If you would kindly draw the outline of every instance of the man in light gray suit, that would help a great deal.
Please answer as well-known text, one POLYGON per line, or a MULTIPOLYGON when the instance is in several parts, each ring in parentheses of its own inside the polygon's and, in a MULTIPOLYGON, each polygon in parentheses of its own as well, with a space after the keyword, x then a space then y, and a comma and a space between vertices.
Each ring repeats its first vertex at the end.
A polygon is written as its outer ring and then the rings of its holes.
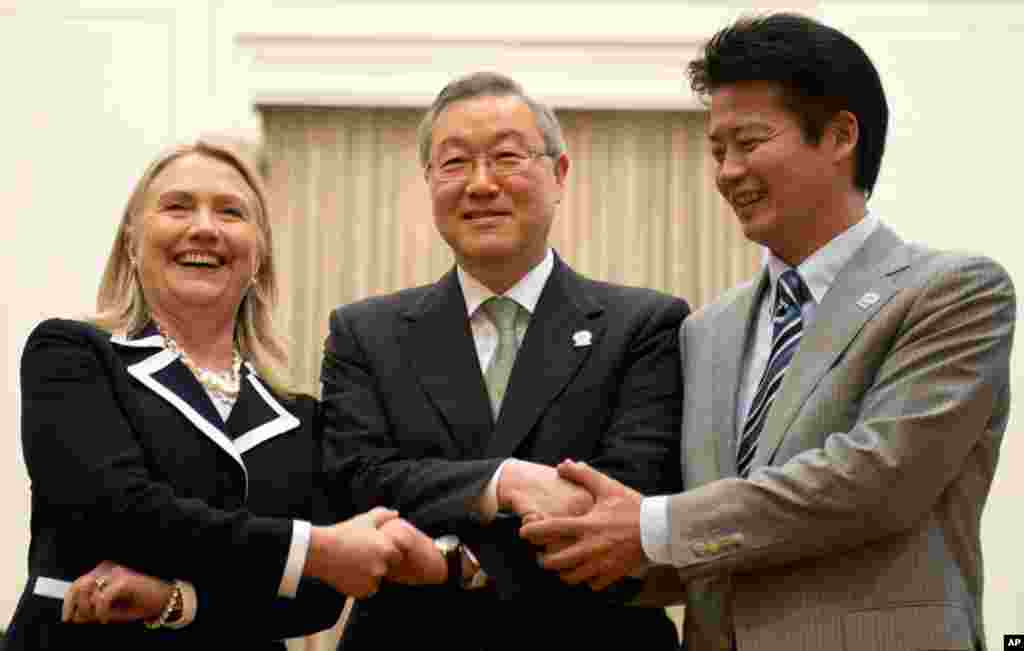
POLYGON ((648 569, 646 598, 686 602, 684 645, 690 651, 984 649, 980 518, 995 468, 1009 405, 1009 361, 1015 314, 1014 289, 1005 271, 990 259, 907 244, 867 208, 884 149, 888 110, 878 73, 861 48, 844 34, 803 16, 779 14, 741 20, 716 34, 689 69, 692 87, 710 100, 709 138, 717 167, 717 187, 733 207, 748 238, 767 247, 765 269, 753 282, 736 288, 683 322, 680 337, 684 379, 682 453, 685 492, 645 498, 583 464, 565 462, 559 474, 586 486, 597 498, 586 516, 533 521, 521 535, 548 548, 542 563, 570 583, 586 582, 599 590, 622 575, 648 569))

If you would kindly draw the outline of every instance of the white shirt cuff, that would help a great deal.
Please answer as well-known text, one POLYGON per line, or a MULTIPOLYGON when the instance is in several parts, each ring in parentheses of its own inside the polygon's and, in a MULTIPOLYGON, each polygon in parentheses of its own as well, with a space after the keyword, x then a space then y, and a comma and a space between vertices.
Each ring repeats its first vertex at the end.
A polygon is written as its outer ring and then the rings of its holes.
POLYGON ((279 596, 289 598, 295 598, 306 561, 311 538, 311 525, 308 521, 294 520, 293 525, 292 539, 284 571, 278 591, 279 596))
POLYGON ((482 523, 488 524, 493 521, 496 516, 498 510, 497 487, 500 476, 505 466, 511 459, 507 459, 501 463, 488 483, 480 497, 478 508, 478 514, 482 523))
POLYGON ((670 548, 670 530, 668 512, 668 496, 664 495, 644 498, 641 503, 641 541, 642 547, 648 559, 654 563, 667 565, 672 563, 670 548))
POLYGON ((172 629, 178 629, 186 627, 194 621, 197 613, 197 594, 194 586, 189 582, 182 580, 175 581, 180 587, 182 596, 183 608, 182 615, 176 622, 164 624, 166 627, 172 629))

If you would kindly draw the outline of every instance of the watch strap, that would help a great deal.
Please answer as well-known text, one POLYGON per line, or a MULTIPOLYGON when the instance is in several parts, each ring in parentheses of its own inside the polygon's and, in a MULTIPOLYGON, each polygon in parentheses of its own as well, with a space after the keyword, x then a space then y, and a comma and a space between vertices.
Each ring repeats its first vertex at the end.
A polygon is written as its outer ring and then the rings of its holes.
POLYGON ((446 535, 434 540, 435 545, 438 549, 446 562, 447 568, 447 578, 446 585, 454 588, 461 589, 463 581, 462 572, 462 550, 463 546, 456 536, 452 535, 446 535))

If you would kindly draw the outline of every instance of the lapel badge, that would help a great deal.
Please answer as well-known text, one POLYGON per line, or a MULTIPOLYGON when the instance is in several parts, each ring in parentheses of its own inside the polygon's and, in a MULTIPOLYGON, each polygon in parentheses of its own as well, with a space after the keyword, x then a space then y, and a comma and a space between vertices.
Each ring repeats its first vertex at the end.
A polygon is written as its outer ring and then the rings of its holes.
POLYGON ((857 306, 865 310, 869 308, 880 300, 880 295, 874 292, 867 292, 856 302, 857 306))
POLYGON ((572 337, 573 343, 575 347, 583 347, 590 346, 592 342, 592 333, 587 330, 581 330, 574 333, 572 337))

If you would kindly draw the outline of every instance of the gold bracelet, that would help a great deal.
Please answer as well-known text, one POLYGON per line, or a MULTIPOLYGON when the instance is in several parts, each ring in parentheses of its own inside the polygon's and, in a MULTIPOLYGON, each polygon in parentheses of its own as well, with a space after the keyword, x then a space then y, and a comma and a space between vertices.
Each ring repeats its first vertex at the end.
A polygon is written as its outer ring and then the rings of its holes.
POLYGON ((144 624, 147 629, 153 630, 162 628, 170 621, 172 613, 177 613, 176 619, 180 619, 182 613, 184 608, 182 589, 180 581, 175 580, 173 584, 171 593, 159 617, 152 619, 144 620, 144 624))

